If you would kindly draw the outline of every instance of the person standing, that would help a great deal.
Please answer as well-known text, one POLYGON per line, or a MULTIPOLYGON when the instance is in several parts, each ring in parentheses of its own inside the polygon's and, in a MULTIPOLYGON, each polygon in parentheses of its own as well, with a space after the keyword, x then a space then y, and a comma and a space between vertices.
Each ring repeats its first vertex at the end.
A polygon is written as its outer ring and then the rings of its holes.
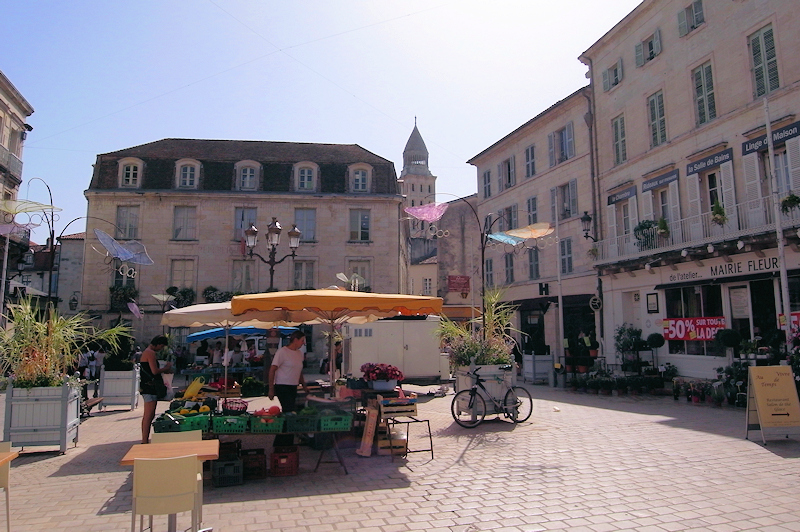
MULTIPOLYGON (((269 373, 269 381, 268 395, 271 400, 277 396, 284 414, 295 410, 298 383, 308 393, 308 388, 302 375, 304 356, 301 348, 305 343, 305 335, 300 331, 294 331, 290 336, 289 344, 278 349, 273 358, 269 373)), ((293 445, 293 434, 282 434, 275 437, 274 446, 276 447, 293 445)))
POLYGON ((162 335, 158 335, 152 339, 149 346, 145 350, 142 355, 140 369, 141 376, 140 391, 144 404, 144 411, 142 421, 142 443, 145 444, 149 443, 149 436, 152 422, 155 416, 155 412, 157 404, 158 396, 150 393, 144 393, 143 387, 155 379, 161 379, 160 374, 165 373, 170 373, 172 370, 172 363, 167 361, 162 369, 159 365, 156 354, 169 344, 166 337, 162 335))
POLYGON ((94 354, 95 359, 94 364, 94 374, 91 379, 94 380, 94 388, 93 397, 98 398, 99 382, 102 367, 104 363, 104 359, 106 355, 104 347, 100 345, 97 350, 94 354))

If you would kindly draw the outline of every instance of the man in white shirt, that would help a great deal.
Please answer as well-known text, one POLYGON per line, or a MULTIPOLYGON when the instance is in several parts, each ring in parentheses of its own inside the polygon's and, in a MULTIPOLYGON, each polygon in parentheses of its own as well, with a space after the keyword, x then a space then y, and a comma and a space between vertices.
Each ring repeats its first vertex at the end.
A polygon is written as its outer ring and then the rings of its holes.
MULTIPOLYGON (((290 343, 286 346, 279 348, 273 358, 269 374, 269 386, 268 397, 273 400, 277 395, 283 412, 294 412, 298 383, 308 392, 308 388, 302 375, 304 355, 301 349, 305 342, 305 335, 299 331, 294 331, 290 336, 290 343)), ((274 447, 293 445, 293 435, 287 435, 276 435, 274 447)))

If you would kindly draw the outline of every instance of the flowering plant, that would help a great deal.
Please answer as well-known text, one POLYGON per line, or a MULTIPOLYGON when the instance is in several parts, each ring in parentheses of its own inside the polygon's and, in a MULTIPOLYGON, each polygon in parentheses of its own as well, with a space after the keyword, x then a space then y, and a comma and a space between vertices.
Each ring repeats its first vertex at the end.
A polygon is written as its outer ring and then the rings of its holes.
POLYGON ((360 369, 364 375, 365 380, 369 381, 382 380, 395 380, 402 381, 404 377, 403 373, 395 366, 387 364, 364 363, 360 369))

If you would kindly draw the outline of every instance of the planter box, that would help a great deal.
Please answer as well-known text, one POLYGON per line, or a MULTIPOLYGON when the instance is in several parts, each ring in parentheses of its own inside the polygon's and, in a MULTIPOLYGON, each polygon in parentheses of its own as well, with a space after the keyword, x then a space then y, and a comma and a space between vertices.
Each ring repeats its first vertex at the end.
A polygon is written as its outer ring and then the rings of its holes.
POLYGON ((68 441, 77 444, 80 421, 80 390, 65 384, 59 387, 41 387, 28 389, 9 386, 7 390, 4 431, 4 441, 11 441, 13 447, 58 445, 62 454, 66 452, 68 441))
POLYGON ((138 403, 139 393, 139 366, 137 363, 132 370, 124 371, 106 371, 104 366, 101 367, 99 389, 99 396, 103 398, 101 408, 112 405, 123 405, 128 406, 130 410, 134 410, 138 403))
MULTIPOLYGON (((516 376, 514 369, 507 371, 500 370, 501 365, 482 365, 475 368, 479 368, 479 376, 486 381, 483 384, 487 391, 502 402, 506 391, 503 384, 496 379, 501 378, 508 386, 512 386, 516 384, 515 378, 516 376)), ((468 375, 469 367, 463 366, 457 368, 456 373, 456 392, 470 389, 474 383, 474 379, 468 375)), ((491 401, 482 390, 479 390, 486 400, 487 406, 487 413, 493 410, 491 401)))

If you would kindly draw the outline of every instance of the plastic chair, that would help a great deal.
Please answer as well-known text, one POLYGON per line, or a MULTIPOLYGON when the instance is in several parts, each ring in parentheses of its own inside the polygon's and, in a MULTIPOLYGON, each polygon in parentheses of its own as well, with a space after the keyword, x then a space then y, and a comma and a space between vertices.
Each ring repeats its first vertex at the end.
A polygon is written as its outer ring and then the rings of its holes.
POLYGON ((164 515, 187 511, 192 511, 192 532, 197 532, 198 526, 196 507, 197 501, 197 454, 175 458, 155 459, 134 459, 132 502, 132 519, 131 532, 135 531, 135 515, 141 515, 140 530, 143 530, 143 516, 148 514, 150 530, 152 530, 153 515, 164 515))
MULTIPOLYGON (((5 492, 6 508, 7 531, 11 532, 10 517, 10 484, 9 480, 10 462, 0 466, 0 488, 3 488, 5 492)), ((11 441, 4 441, 0 443, 0 452, 11 452, 11 441)))
MULTIPOLYGON (((194 441, 202 441, 202 430, 195 430, 193 431, 172 432, 158 433, 153 433, 151 437, 151 443, 181 442, 194 441)), ((202 513, 203 493, 203 462, 199 460, 197 462, 198 484, 196 509, 198 517, 198 526, 202 523, 203 517, 202 513)))

